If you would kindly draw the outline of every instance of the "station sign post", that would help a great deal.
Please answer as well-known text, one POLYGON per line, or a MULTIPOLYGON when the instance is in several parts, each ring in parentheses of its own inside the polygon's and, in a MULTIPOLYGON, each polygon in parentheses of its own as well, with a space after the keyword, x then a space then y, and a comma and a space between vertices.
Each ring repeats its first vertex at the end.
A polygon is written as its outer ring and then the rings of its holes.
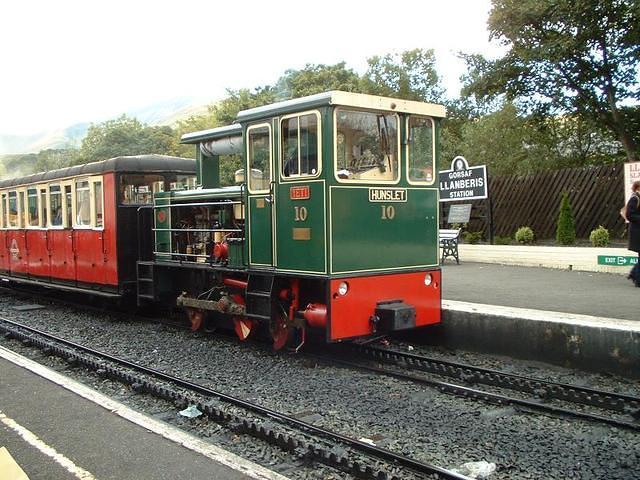
MULTIPOLYGON (((457 156, 452 160, 450 170, 439 171, 439 182, 440 202, 449 202, 487 199, 488 205, 489 241, 493 245, 493 220, 491 200, 488 195, 488 191, 487 170, 486 165, 474 166, 470 167, 466 159, 461 156, 457 156)), ((454 218, 464 213, 468 214, 471 211, 466 206, 455 212, 454 218)), ((465 224, 470 220, 467 215, 466 222, 460 222, 465 224)))

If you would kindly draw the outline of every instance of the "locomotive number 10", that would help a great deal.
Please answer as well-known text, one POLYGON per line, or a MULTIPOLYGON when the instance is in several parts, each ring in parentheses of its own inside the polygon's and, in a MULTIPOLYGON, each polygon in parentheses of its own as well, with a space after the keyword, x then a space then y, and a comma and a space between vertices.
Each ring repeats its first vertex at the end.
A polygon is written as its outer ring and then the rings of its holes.
POLYGON ((395 216, 395 207, 392 205, 382 205, 381 208, 382 212, 381 213, 381 219, 384 220, 393 220, 395 216))
POLYGON ((308 214, 307 208, 303 206, 294 206, 294 220, 297 222, 301 221, 303 222, 307 220, 308 214))

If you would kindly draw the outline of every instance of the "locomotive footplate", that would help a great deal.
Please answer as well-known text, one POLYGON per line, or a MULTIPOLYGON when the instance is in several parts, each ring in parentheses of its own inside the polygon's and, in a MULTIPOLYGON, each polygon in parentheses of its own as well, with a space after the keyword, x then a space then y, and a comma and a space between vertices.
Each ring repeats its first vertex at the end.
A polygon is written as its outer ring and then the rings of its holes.
POLYGON ((377 303, 374 316, 372 319, 376 327, 376 331, 394 331, 415 328, 416 324, 416 310, 414 306, 405 303, 401 300, 390 300, 377 303))

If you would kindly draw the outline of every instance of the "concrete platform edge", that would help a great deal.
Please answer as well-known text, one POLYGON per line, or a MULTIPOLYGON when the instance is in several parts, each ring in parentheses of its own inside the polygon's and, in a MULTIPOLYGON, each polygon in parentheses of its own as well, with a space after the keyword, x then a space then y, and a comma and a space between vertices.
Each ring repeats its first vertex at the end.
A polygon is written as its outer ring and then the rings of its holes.
POLYGON ((18 366, 26 369, 100 406, 137 425, 161 436, 171 441, 257 480, 288 480, 288 478, 216 446, 203 441, 188 433, 138 412, 78 382, 3 347, 0 347, 0 357, 18 366))
POLYGON ((444 344, 450 347, 482 351, 574 367, 592 371, 606 371, 636 378, 640 377, 640 322, 573 314, 507 307, 445 300, 443 306, 442 332, 444 344))

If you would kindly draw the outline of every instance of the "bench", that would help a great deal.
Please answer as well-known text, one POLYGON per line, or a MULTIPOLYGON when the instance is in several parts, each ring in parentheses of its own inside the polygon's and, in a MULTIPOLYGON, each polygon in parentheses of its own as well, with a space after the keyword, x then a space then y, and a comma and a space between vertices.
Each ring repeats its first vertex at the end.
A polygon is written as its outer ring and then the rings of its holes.
POLYGON ((439 229, 439 244, 442 249, 441 263, 444 263, 444 261, 447 257, 451 257, 455 258, 457 264, 459 264, 458 246, 458 242, 461 230, 462 229, 439 229))

